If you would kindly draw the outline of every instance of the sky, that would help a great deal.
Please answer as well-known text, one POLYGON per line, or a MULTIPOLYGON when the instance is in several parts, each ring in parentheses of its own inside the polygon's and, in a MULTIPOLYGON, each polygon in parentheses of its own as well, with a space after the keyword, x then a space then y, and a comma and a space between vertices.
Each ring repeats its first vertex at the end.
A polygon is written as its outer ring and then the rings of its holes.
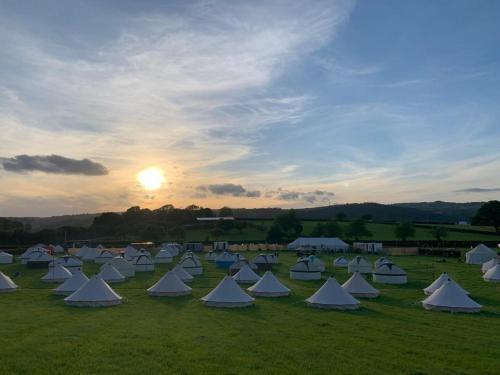
POLYGON ((0 1, 0 216, 43 216, 123 210, 131 206, 157 208, 169 203, 181 208, 193 203, 207 207, 306 207, 353 202, 480 201, 500 198, 500 2, 494 0, 392 1, 383 0, 273 1, 27 1, 0 1), (147 190, 137 179, 138 172, 151 167, 161 170, 165 180, 159 189, 147 190))

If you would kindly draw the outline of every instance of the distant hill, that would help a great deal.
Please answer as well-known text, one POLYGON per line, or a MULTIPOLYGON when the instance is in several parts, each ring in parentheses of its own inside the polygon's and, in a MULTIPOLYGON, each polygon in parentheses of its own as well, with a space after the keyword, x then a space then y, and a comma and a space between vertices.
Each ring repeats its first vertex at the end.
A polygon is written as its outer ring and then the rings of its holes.
MULTIPOLYGON (((333 218, 339 213, 344 213, 348 219, 355 219, 369 214, 374 221, 406 221, 421 222, 452 223, 464 220, 469 220, 484 202, 458 203, 437 201, 433 202, 401 203, 395 204, 364 203, 343 204, 320 207, 296 209, 299 219, 315 219, 320 220, 333 218)), ((30 224, 34 232, 43 229, 55 229, 63 226, 82 227, 88 228, 99 213, 69 215, 46 217, 26 217, 6 218, 21 222, 25 225, 30 224)), ((235 217, 241 219, 272 219, 285 210, 279 208, 260 208, 254 209, 238 208, 233 210, 235 217)))
POLYGON ((92 214, 85 214, 67 215, 47 217, 8 217, 7 219, 15 221, 21 222, 25 225, 27 224, 31 225, 32 231, 38 231, 44 229, 55 229, 59 228, 63 226, 82 227, 86 228, 90 227, 95 217, 101 215, 98 213, 94 213, 92 214))
MULTIPOLYGON (((425 222, 452 223, 464 220, 469 220, 483 203, 482 202, 462 203, 438 202, 401 203, 397 204, 362 203, 348 204, 343 204, 320 207, 296 209, 298 216, 302 219, 330 219, 335 217, 339 213, 344 213, 348 219, 353 219, 361 217, 365 215, 370 215, 373 220, 382 221, 402 221, 425 222)), ((261 209, 233 209, 236 218, 261 219, 272 219, 283 210, 276 208, 263 208, 261 209)))

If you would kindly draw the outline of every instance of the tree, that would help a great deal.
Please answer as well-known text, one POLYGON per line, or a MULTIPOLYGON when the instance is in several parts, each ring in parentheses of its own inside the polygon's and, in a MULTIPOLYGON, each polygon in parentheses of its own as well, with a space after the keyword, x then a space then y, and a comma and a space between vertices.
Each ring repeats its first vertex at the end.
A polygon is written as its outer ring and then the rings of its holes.
POLYGON ((216 227, 210 232, 213 237, 217 240, 224 234, 224 231, 221 229, 216 227))
POLYGON ((278 243, 283 242, 283 241, 285 234, 281 226, 277 223, 273 223, 269 229, 269 230, 266 237, 266 241, 272 243, 278 243))
POLYGON ((145 240, 151 240, 155 241, 162 240, 165 234, 165 230, 162 226, 158 225, 149 225, 143 232, 141 237, 145 240))
POLYGON ((235 221, 233 227, 234 225, 234 229, 239 230, 237 231, 241 234, 243 231, 247 226, 247 222, 245 221, 235 221))
POLYGON ((316 237, 321 237, 325 235, 326 233, 325 227, 323 224, 319 223, 317 223, 315 227, 313 229, 311 233, 311 236, 316 237))
POLYGON ((359 240, 359 237, 371 237, 372 233, 366 228, 366 224, 364 220, 360 219, 359 219, 352 221, 348 226, 346 232, 346 236, 353 238, 357 241, 359 240))
POLYGON ((234 217, 232 209, 226 206, 223 206, 219 211, 219 217, 234 217))
POLYGON ((448 234, 447 230, 443 227, 435 226, 431 231, 431 233, 436 240, 441 244, 442 238, 446 237, 448 234))
POLYGON ((342 227, 340 225, 337 221, 330 220, 325 224, 324 228, 326 236, 331 237, 341 237, 343 233, 342 227))
POLYGON ((373 218, 372 214, 363 214, 361 218, 366 221, 371 221, 373 218))
POLYGON ((500 201, 494 200, 483 204, 479 209, 471 222, 475 225, 488 225, 493 226, 497 234, 499 233, 500 223, 500 201))
POLYGON ((415 232, 415 230, 411 222, 401 222, 395 227, 394 231, 395 237, 403 241, 406 241, 408 237, 409 238, 414 236, 415 232))
POLYGON ((168 230, 168 235, 176 241, 179 242, 185 239, 185 231, 183 227, 181 226, 175 226, 168 230))
POLYGON ((303 231, 303 227, 299 219, 297 218, 296 211, 292 209, 281 214, 276 217, 274 221, 277 224, 282 228, 283 232, 289 236, 298 236, 303 231))
POLYGON ((338 221, 341 221, 346 220, 347 216, 344 212, 340 212, 335 215, 335 216, 338 221))

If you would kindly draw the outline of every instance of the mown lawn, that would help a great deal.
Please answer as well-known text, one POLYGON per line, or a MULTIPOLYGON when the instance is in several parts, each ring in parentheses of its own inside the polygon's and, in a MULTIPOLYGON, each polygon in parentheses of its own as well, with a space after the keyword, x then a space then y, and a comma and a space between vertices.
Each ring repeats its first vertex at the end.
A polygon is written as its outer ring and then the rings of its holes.
MULTIPOLYGON (((252 227, 248 227, 241 231, 233 230, 229 231, 223 235, 223 239, 235 242, 240 241, 249 241, 260 242, 265 241, 268 229, 272 222, 269 220, 253 221, 249 223, 258 224, 263 226, 267 229, 263 231, 252 227)), ((395 224, 372 223, 367 223, 368 230, 372 233, 372 237, 361 237, 360 240, 387 241, 393 241, 397 239, 394 233, 395 229, 395 224)), ((471 241, 471 242, 496 240, 500 241, 500 236, 477 233, 473 233, 452 231, 448 231, 444 240, 449 241, 471 241)), ((214 239, 209 229, 191 229, 186 231, 186 241, 209 241, 214 239)), ((409 239, 422 241, 435 240, 432 234, 432 227, 430 224, 428 228, 415 227, 415 236, 409 239)), ((303 235, 310 236, 313 229, 320 221, 303 221, 303 235)), ((463 226, 456 225, 447 227, 451 228, 467 230, 484 230, 489 227, 463 226)), ((342 228, 346 229, 349 223, 347 222, 340 222, 342 228)))
MULTIPOLYGON (((303 301, 321 285, 320 281, 291 281, 288 276, 288 269, 295 259, 294 254, 281 254, 281 264, 275 270, 280 279, 294 291, 292 296, 279 299, 258 299, 253 307, 231 310, 207 308, 198 300, 218 283, 225 272, 205 262, 205 272, 192 283, 193 295, 174 299, 149 297, 144 290, 159 279, 167 268, 166 264, 152 273, 143 273, 124 283, 112 285, 127 301, 118 307, 89 309, 64 306, 63 298, 50 295, 52 287, 39 281, 44 270, 28 270, 22 265, 1 265, 0 269, 11 276, 16 270, 22 273, 16 281, 22 287, 17 293, 0 294, 0 374, 257 374, 498 374, 498 333, 500 329, 500 286, 482 281, 479 266, 467 266, 453 259, 439 264, 435 258, 415 257, 392 257, 396 262, 407 270, 410 282, 403 286, 387 286, 376 284, 383 294, 376 300, 362 300, 362 308, 356 312, 320 311, 307 307, 303 301), (422 309, 419 302, 423 297, 421 290, 443 270, 450 272, 472 295, 475 300, 484 305, 484 311, 476 315, 429 312, 422 309)), ((335 270, 335 275, 341 282, 348 278, 345 270, 335 270)), ((324 255, 329 267, 324 277, 332 272, 331 261, 334 257, 324 255)), ((95 272, 97 265, 89 264, 84 267, 87 274, 95 272)))

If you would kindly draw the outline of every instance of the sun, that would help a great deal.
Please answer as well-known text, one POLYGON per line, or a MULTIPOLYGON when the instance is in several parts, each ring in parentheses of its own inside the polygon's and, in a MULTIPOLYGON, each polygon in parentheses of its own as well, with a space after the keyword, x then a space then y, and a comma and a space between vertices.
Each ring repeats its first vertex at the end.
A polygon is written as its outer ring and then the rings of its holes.
POLYGON ((137 179, 140 184, 147 190, 151 191, 156 190, 162 186, 165 181, 165 178, 161 169, 152 167, 140 171, 137 175, 137 179))

